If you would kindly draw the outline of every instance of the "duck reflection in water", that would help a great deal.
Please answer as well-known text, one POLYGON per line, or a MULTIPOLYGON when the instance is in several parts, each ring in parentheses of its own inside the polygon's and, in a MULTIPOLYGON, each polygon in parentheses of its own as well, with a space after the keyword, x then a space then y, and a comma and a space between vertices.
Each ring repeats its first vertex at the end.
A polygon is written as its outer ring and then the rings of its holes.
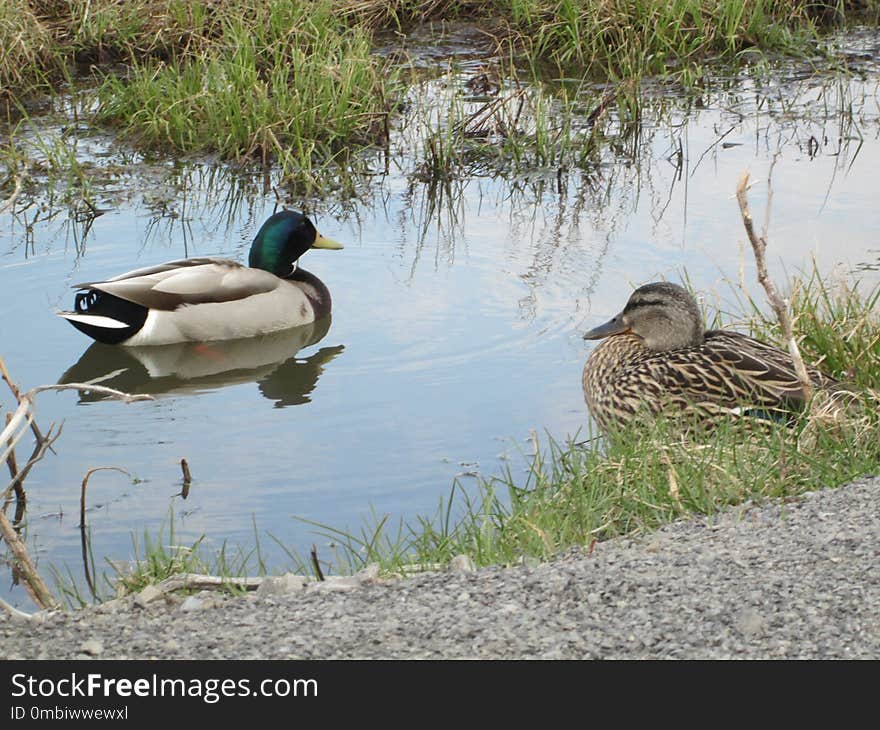
MULTIPOLYGON (((307 403, 325 366, 344 350, 343 345, 322 348, 305 358, 295 357, 300 350, 321 341, 329 330, 332 317, 328 316, 315 322, 268 335, 245 339, 199 343, 191 342, 157 346, 123 348, 96 342, 86 349, 77 362, 64 373, 58 383, 87 383, 106 386, 134 394, 145 393, 155 395, 201 393, 240 383, 256 382, 262 395, 280 407, 307 403)), ((102 400, 107 396, 83 390, 79 402, 92 402, 102 400)))

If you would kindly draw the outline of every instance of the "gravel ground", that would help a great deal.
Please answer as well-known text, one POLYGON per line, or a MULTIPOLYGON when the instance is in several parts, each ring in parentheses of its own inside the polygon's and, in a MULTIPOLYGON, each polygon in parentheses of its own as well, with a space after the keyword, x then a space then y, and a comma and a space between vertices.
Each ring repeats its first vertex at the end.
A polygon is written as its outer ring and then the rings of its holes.
POLYGON ((880 477, 832 490, 822 490, 783 505, 745 505, 715 517, 682 521, 636 539, 618 539, 596 545, 592 554, 573 550, 550 563, 506 568, 449 571, 384 582, 368 578, 304 586, 294 578, 265 585, 257 595, 226 597, 205 592, 187 598, 129 599, 95 608, 25 620, 3 614, 0 618, 0 658, 196 658, 201 659, 398 658, 880 658, 880 477))

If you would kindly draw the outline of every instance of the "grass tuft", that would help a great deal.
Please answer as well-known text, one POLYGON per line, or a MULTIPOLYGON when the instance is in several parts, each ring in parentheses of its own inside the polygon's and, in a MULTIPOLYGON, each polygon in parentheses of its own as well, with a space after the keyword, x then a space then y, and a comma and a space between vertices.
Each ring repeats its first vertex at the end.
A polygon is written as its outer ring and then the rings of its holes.
POLYGON ((51 33, 34 11, 32 4, 26 0, 4 0, 0 5, 0 99, 16 90, 25 95, 46 89, 46 74, 56 70, 60 63, 59 53, 51 33))
POLYGON ((388 82, 378 61, 370 55, 370 38, 365 32, 343 28, 333 18, 330 2, 299 4, 270 2, 256 5, 225 19, 218 30, 220 37, 206 49, 170 60, 132 60, 130 72, 126 78, 108 74, 98 92, 98 120, 115 124, 144 145, 187 152, 219 152, 223 158, 278 161, 286 174, 309 174, 313 167, 333 162, 349 144, 366 145, 381 142, 387 113, 383 85, 388 82))

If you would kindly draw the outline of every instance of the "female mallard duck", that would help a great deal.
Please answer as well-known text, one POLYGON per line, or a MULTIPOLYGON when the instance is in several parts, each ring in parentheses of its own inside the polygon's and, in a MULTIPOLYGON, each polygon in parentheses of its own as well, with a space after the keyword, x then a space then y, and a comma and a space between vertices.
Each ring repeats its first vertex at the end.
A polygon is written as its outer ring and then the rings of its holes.
MULTIPOLYGON (((666 282, 645 284, 634 291, 622 312, 606 323, 587 332, 584 339, 606 339, 595 348, 584 366, 582 382, 585 399, 591 414, 605 431, 634 422, 638 416, 677 413, 695 416, 699 421, 708 422, 720 416, 758 413, 787 412, 804 407, 804 394, 789 355, 782 350, 737 332, 704 329, 701 313, 693 297, 682 287, 666 282)), ((815 368, 807 368, 814 387, 834 389, 840 384, 815 368)))
POLYGON ((127 346, 159 345, 191 341, 229 340, 266 334, 310 323, 331 313, 331 298, 327 287, 315 276, 297 266, 297 261, 309 248, 342 249, 342 244, 320 235, 307 217, 298 212, 285 210, 272 215, 261 227, 250 248, 249 268, 235 261, 219 258, 190 258, 132 271, 104 281, 76 285, 75 311, 58 313, 81 331, 100 342, 127 346))

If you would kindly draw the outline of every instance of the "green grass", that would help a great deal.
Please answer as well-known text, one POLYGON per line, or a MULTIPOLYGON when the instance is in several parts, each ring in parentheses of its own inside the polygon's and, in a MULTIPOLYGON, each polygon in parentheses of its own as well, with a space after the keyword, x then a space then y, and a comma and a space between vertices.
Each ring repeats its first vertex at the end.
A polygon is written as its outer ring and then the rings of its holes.
POLYGON ((533 460, 525 476, 508 473, 478 481, 474 490, 457 483, 435 514, 390 526, 387 520, 377 520, 356 532, 319 525, 318 532, 341 546, 337 570, 350 573, 376 561, 387 573, 404 572, 408 566, 442 564, 459 554, 468 554, 478 565, 515 564, 528 559, 546 560, 573 546, 589 547, 593 541, 648 531, 677 518, 693 514, 712 514, 725 507, 750 500, 792 497, 819 487, 836 486, 876 470, 880 461, 880 426, 875 412, 866 411, 857 423, 835 430, 789 430, 783 427, 763 434, 732 425, 716 430, 714 438, 699 442, 682 439, 660 427, 647 435, 610 444, 592 440, 585 445, 571 441, 561 444, 551 441, 533 460))
POLYGON ((81 235, 76 228, 83 223, 86 231, 93 220, 101 214, 96 204, 96 190, 118 176, 118 171, 81 159, 76 125, 40 129, 24 108, 19 108, 20 119, 0 144, 0 204, 5 204, 3 198, 8 195, 24 209, 34 197, 45 193, 46 215, 54 215, 60 210, 66 210, 78 248, 81 235))
POLYGON ((364 32, 340 27, 333 17, 331 3, 294 4, 274 2, 257 5, 252 12, 224 19, 216 42, 195 54, 166 61, 132 59, 130 73, 124 78, 108 74, 98 91, 97 120, 117 125, 143 145, 186 152, 218 152, 224 158, 275 161, 290 175, 308 175, 313 168, 328 164, 345 153, 348 144, 364 146, 381 142, 387 112, 383 88, 390 80, 382 74, 381 64, 370 55, 370 37, 364 32))
POLYGON ((534 32, 524 36, 527 52, 534 58, 545 58, 561 68, 577 65, 597 74, 619 79, 652 74, 679 73, 684 69, 693 73, 707 57, 718 56, 733 59, 740 50, 753 47, 792 53, 802 49, 815 39, 816 25, 803 10, 804 3, 763 0, 747 3, 736 0, 709 3, 699 0, 648 1, 614 0, 590 3, 562 0, 537 15, 530 25, 534 32))
POLYGON ((483 176, 508 177, 535 170, 555 172, 575 168, 593 168, 599 164, 598 144, 605 124, 594 124, 591 118, 617 101, 614 91, 598 94, 585 82, 554 84, 521 81, 515 74, 490 98, 474 100, 461 85, 458 69, 452 68, 443 76, 412 87, 407 100, 414 112, 394 140, 399 140, 403 159, 414 159, 411 178, 441 188, 453 181, 483 176))

